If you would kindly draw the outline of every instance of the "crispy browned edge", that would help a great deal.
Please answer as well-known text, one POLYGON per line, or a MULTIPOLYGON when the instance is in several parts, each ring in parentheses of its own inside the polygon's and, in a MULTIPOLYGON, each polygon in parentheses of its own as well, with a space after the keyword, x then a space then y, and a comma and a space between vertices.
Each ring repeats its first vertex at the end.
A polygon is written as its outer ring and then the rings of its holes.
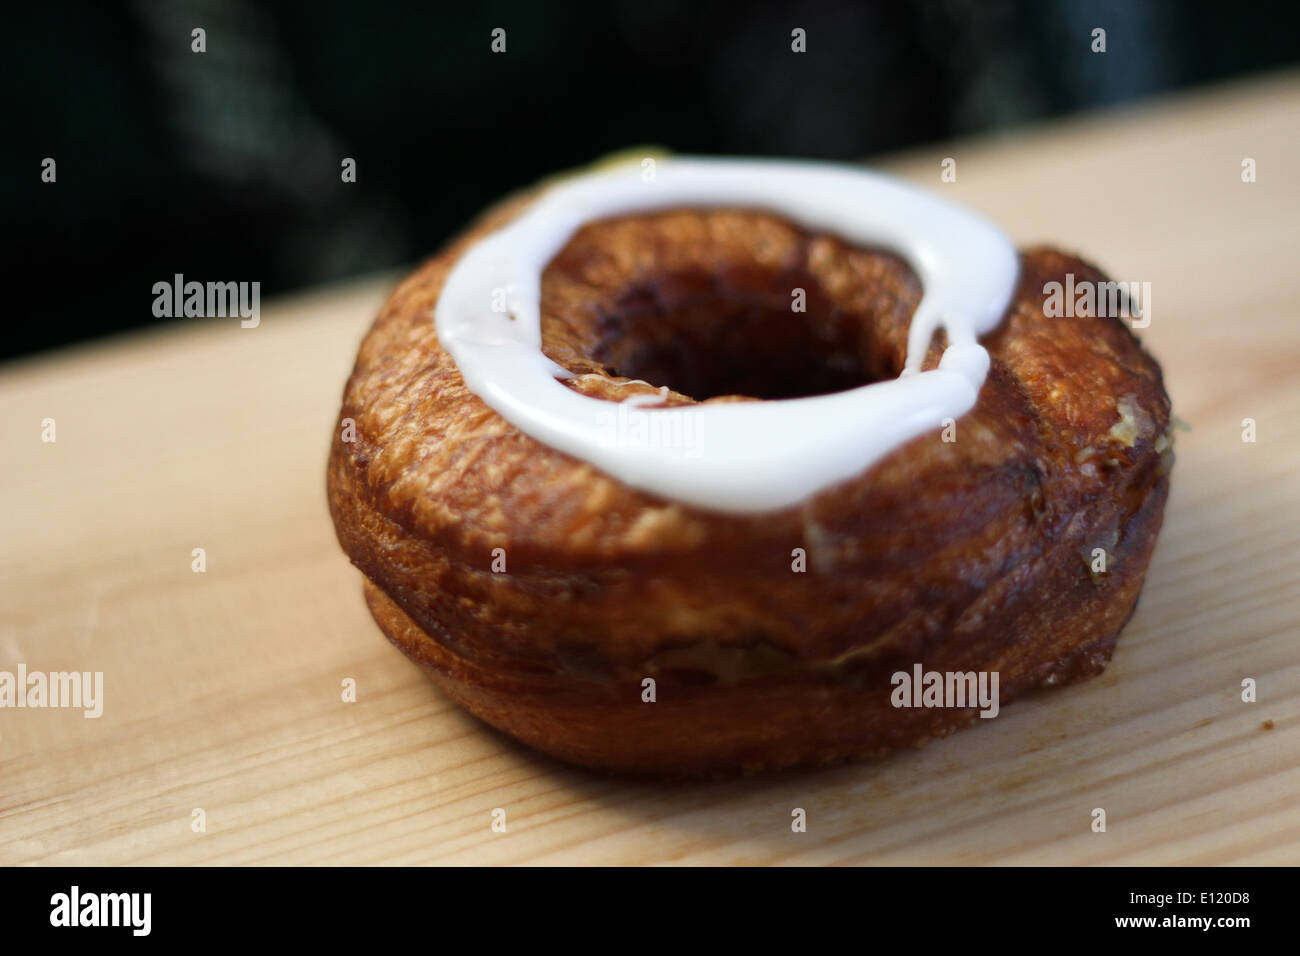
MULTIPOLYGON (((1044 247, 1025 251, 1016 297, 1000 328, 984 341, 994 361, 975 408, 957 423, 957 442, 926 434, 905 445, 861 476, 783 511, 751 517, 707 513, 636 491, 522 434, 470 393, 436 338, 430 315, 445 275, 465 246, 517 213, 525 198, 500 206, 398 287, 363 342, 343 400, 328 467, 328 499, 341 546, 366 577, 366 600, 383 633, 467 711, 538 749, 589 768, 652 776, 698 776, 830 762, 923 743, 976 719, 975 709, 894 708, 889 677, 897 670, 998 671, 1003 703, 1026 691, 1095 674, 1105 666, 1136 601, 1160 526, 1171 469, 1170 404, 1158 366, 1119 318, 1046 318, 1042 290, 1049 280, 1104 281, 1102 272, 1078 259, 1044 247), (1109 552, 1108 573, 1095 575, 1089 566, 1097 546, 1109 552), (792 572, 794 548, 807 553, 807 573, 792 572), (645 677, 657 680, 655 703, 642 702, 645 677), (507 573, 490 569, 496 548, 505 549, 507 573), (346 419, 355 422, 355 442, 340 441, 346 419)), ((623 289, 677 268, 742 269, 755 262, 806 267, 835 305, 872 314, 863 345, 889 366, 902 362, 909 316, 920 293, 913 274, 896 258, 805 233, 758 212, 681 210, 590 224, 575 237, 543 276, 543 323, 548 354, 574 371, 594 373, 578 386, 600 397, 621 397, 642 387, 609 380, 590 356, 595 316, 623 289)))

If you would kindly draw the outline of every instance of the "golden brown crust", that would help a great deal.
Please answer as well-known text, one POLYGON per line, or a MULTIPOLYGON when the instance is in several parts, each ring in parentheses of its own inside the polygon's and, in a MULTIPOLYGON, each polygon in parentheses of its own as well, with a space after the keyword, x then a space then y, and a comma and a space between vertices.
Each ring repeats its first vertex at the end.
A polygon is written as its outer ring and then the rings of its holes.
MULTIPOLYGON (((1104 281, 1098 269, 1051 249, 1025 251, 1016 298, 1000 328, 985 340, 993 365, 975 408, 958 422, 955 442, 926 434, 901 447, 861 476, 782 511, 750 517, 708 513, 633 489, 518 432, 466 389, 430 320, 444 277, 464 247, 517 212, 521 199, 495 211, 398 287, 362 344, 339 417, 355 421, 355 443, 334 439, 329 465, 329 503, 341 544, 367 579, 367 601, 385 633, 467 709, 537 748, 590 767, 652 775, 704 775, 836 760, 924 742, 972 720, 974 710, 893 708, 889 677, 896 670, 999 671, 1002 697, 1099 672, 1135 603, 1157 534, 1168 488, 1170 407, 1158 367, 1119 318, 1047 318, 1041 306, 1046 281, 1104 281), (1093 549, 1108 551, 1108 573, 1091 572, 1093 549), (641 701, 646 676, 657 680, 655 704, 641 701), (496 548, 505 549, 506 573, 491 570, 496 548), (791 570, 796 548, 807 554, 807 572, 791 570)), ((806 233, 771 215, 741 210, 682 210, 591 223, 577 234, 543 274, 543 349, 580 377, 571 386, 611 400, 653 390, 623 366, 674 376, 669 404, 693 404, 692 390, 719 388, 715 402, 798 379, 805 390, 843 387, 843 376, 890 377, 902 367, 909 318, 921 291, 912 272, 896 257, 806 233), (776 322, 795 284, 808 290, 810 305, 802 328, 776 322), (731 342, 698 319, 720 309, 746 334, 731 342), (673 343, 701 334, 688 351, 673 343), (801 353, 819 361, 790 364, 801 353)))

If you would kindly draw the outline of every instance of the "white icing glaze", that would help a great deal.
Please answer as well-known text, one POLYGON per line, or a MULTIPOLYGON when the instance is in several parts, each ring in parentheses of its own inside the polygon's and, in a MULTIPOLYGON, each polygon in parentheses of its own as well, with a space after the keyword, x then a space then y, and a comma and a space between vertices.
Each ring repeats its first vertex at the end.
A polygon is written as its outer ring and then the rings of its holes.
POLYGON ((627 484, 674 501, 720 512, 755 513, 792 506, 835 484, 858 475, 891 450, 971 409, 987 374, 989 358, 975 337, 995 329, 1010 302, 1019 268, 1015 248, 997 228, 973 214, 899 182, 854 168, 808 162, 672 158, 658 161, 653 181, 643 181, 641 165, 632 164, 582 175, 553 185, 515 220, 472 246, 450 271, 435 309, 436 331, 470 389, 501 416, 538 441, 587 462, 627 484), (808 229, 836 235, 851 243, 888 249, 903 257, 917 273, 924 292, 910 325, 907 366, 898 378, 829 395, 769 401, 694 405, 644 412, 645 398, 621 405, 579 394, 558 381, 570 375, 541 352, 540 290, 542 270, 584 223, 616 215, 683 207, 763 209, 808 229), (944 326, 950 340, 937 369, 918 371, 934 330, 944 326), (674 428, 655 428, 655 415, 677 415, 674 428))

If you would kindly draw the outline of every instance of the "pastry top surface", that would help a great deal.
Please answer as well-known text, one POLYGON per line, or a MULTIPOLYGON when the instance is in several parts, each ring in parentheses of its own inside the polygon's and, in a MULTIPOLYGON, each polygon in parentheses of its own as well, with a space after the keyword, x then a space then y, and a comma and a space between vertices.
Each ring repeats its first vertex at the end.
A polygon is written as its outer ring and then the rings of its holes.
MULTIPOLYGON (((445 280, 434 313, 438 335, 469 388, 510 423, 537 439, 631 485, 681 503, 727 513, 766 512, 789 506, 859 473, 902 443, 970 410, 987 375, 988 357, 976 338, 997 326, 1011 298, 1019 263, 1014 248, 997 227, 954 203, 865 169, 834 164, 783 160, 671 157, 575 173, 548 187, 508 225, 482 238, 460 257, 445 280), (916 271, 923 291, 910 319, 908 358, 900 375, 808 396, 786 373, 834 361, 856 364, 853 349, 789 355, 791 368, 767 370, 750 381, 766 393, 781 380, 790 397, 756 403, 705 405, 667 415, 637 413, 636 427, 656 433, 642 436, 627 426, 628 411, 612 416, 606 404, 567 388, 558 380, 571 374, 542 353, 541 288, 544 269, 575 231, 589 221, 676 208, 754 208, 778 215, 809 232, 830 234, 860 246, 891 250, 916 271), (921 370, 934 333, 942 328, 948 341, 937 367, 921 370)), ((741 297, 714 297, 712 314, 695 304, 691 318, 709 328, 692 327, 676 312, 660 315, 628 334, 640 343, 651 337, 680 363, 745 360, 700 337, 725 330, 729 338, 758 335, 778 344, 792 331, 817 331, 817 317, 805 322, 807 289, 788 283, 785 313, 770 303, 753 303, 769 320, 758 330, 741 297)))

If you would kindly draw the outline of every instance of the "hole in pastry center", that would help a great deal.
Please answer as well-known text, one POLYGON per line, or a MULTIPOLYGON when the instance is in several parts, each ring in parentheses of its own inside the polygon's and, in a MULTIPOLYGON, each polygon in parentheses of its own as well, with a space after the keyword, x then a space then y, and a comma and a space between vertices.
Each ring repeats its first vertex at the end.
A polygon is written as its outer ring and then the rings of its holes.
POLYGON ((896 376, 899 371, 871 349, 871 317, 834 304, 816 277, 805 270, 772 269, 755 266, 718 273, 701 270, 661 274, 627 287, 597 312, 596 345, 591 354, 611 375, 642 380, 700 400, 727 395, 739 395, 759 399, 779 399, 835 393, 896 376), (801 297, 803 312, 794 308, 801 297))

